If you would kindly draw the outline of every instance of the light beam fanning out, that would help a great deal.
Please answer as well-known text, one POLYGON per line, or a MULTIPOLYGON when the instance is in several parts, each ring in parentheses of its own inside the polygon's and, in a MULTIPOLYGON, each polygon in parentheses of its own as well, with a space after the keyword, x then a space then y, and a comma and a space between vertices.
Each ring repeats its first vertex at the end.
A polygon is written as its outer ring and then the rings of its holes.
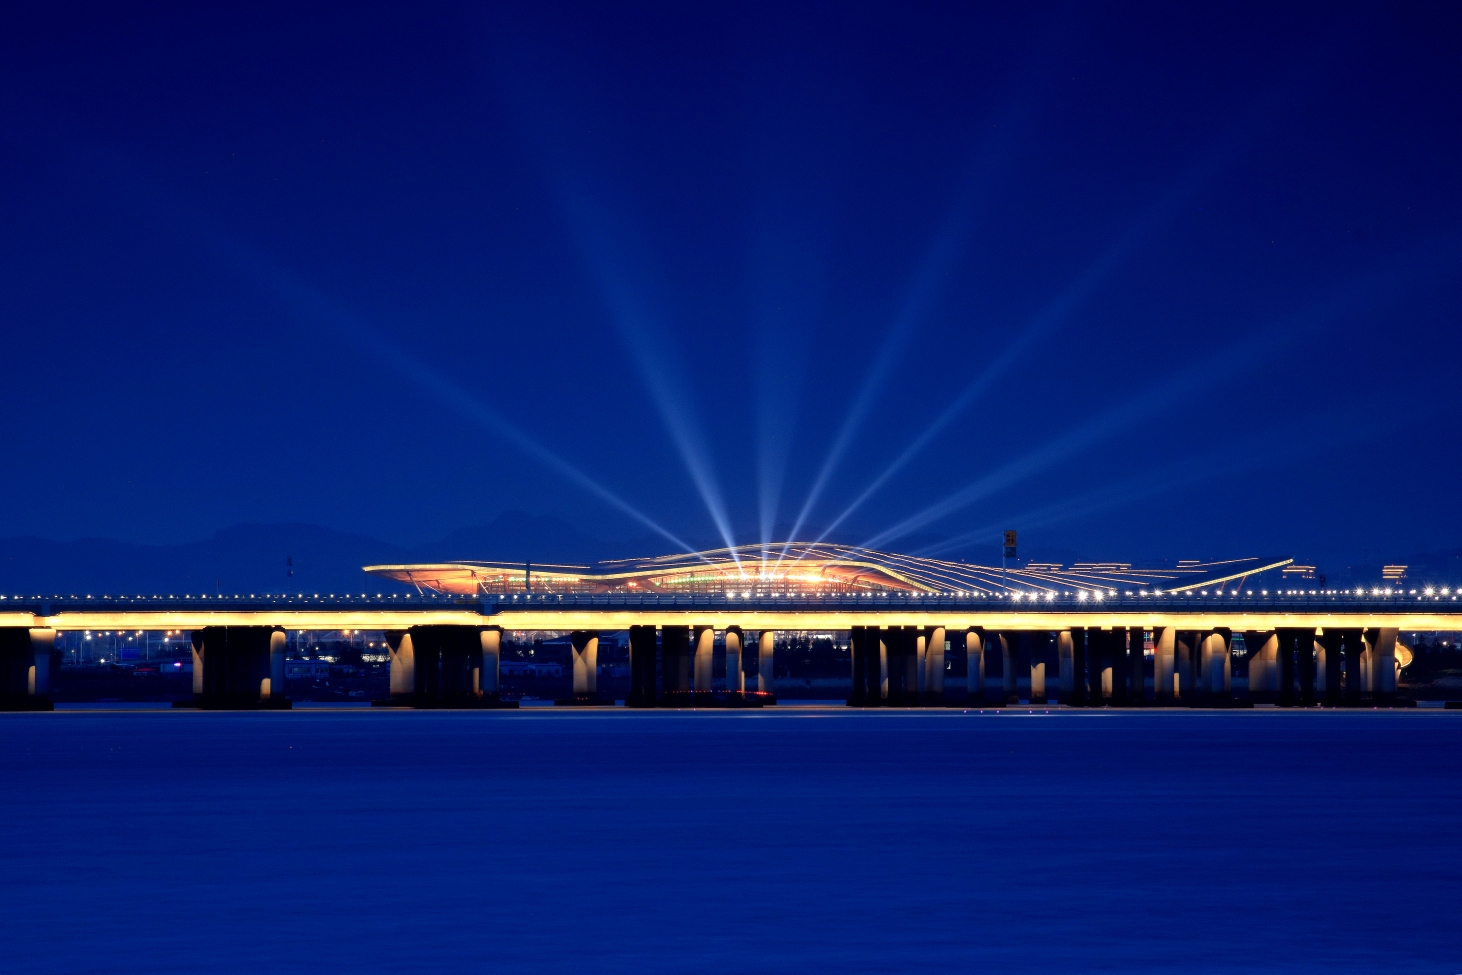
POLYGON ((1329 449, 1342 442, 1354 442, 1376 434, 1379 426, 1359 420, 1336 424, 1317 434, 1312 428, 1288 427, 1230 445, 1224 449, 1178 461, 1154 469, 1139 477, 1124 479, 1020 514, 1010 515, 910 553, 916 556, 932 556, 954 551, 970 544, 985 541, 993 544, 1002 528, 1017 523, 1023 530, 1071 521, 1104 510, 1121 507, 1188 486, 1232 476, 1279 461, 1291 464, 1329 449))
POLYGON ((566 93, 575 83, 588 84, 569 73, 555 75, 550 69, 564 64, 525 39, 496 50, 493 63, 526 127, 536 135, 554 181, 560 209, 588 270, 602 293, 611 318, 645 384, 650 397, 714 525, 728 548, 737 552, 716 471, 693 405, 679 391, 685 375, 671 351, 670 334, 656 323, 644 296, 650 292, 648 250, 631 231, 628 222, 614 218, 602 201, 614 194, 592 192, 586 181, 590 173, 576 163, 587 156, 609 161, 614 155, 611 144, 585 145, 592 133, 615 130, 602 119, 585 113, 592 100, 579 91, 572 98, 566 93))
POLYGON ((638 522, 687 552, 695 551, 692 547, 653 519, 488 407, 466 391, 412 356, 377 329, 313 288, 302 284, 278 269, 265 267, 256 261, 262 275, 278 295, 291 303, 297 311, 327 325, 348 340, 360 345, 399 371, 424 391, 534 458, 572 483, 638 522))
POLYGON ((1453 257, 1457 249, 1456 235, 1449 235, 1438 245, 1421 252, 1402 255, 1374 273, 1362 276, 1271 328, 1258 330, 1221 353, 1177 374, 1148 391, 1091 419, 1023 457, 949 495, 863 543, 865 547, 877 548, 934 522, 1041 471, 1125 429, 1185 396, 1228 380, 1241 367, 1253 368, 1257 363, 1270 360, 1297 341, 1338 318, 1367 312, 1397 287, 1453 257))
POLYGON ((999 168, 1009 159, 1010 149, 1004 136, 991 138, 982 148, 974 174, 925 255, 914 281, 842 423, 815 478, 788 537, 796 539, 821 496, 904 348, 918 326, 932 309, 939 295, 941 284, 958 258, 976 210, 986 200, 999 168))
POLYGON ((1027 325, 1023 333, 996 358, 877 476, 819 536, 819 542, 839 526, 902 469, 1017 362, 1027 352, 1086 302, 1137 249, 1177 216, 1200 189, 1281 113, 1280 108, 1293 102, 1303 87, 1301 81, 1314 73, 1318 50, 1300 61, 1291 74, 1241 119, 1153 203, 1059 296, 1027 325))
POLYGON ((681 392, 686 371, 676 363, 669 330, 659 327, 638 296, 626 268, 627 255, 645 252, 624 225, 611 220, 601 207, 594 205, 586 188, 575 179, 563 179, 564 210, 592 275, 598 282, 612 318, 633 359, 654 404, 720 536, 740 566, 740 559, 715 468, 698 421, 698 411, 681 392))
POLYGON ((1072 284, 1033 319, 1015 341, 989 363, 979 374, 828 526, 817 540, 821 542, 901 470, 976 400, 994 387, 996 383, 1023 355, 1065 321, 1098 290, 1127 259, 1133 251, 1169 221, 1204 183, 1214 167, 1212 159, 1194 167, 1166 193, 1147 208, 1072 284))

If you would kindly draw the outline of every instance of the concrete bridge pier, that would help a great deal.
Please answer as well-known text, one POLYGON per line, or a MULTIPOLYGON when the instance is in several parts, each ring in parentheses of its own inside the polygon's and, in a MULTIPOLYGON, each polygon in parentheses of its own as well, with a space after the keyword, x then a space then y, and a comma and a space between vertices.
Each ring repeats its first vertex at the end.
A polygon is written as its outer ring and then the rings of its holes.
POLYGON ((1096 707, 1105 706, 1108 695, 1110 674, 1108 660, 1108 644, 1109 632, 1096 627, 1086 628, 1087 645, 1086 696, 1086 706, 1096 707))
POLYGON ((47 627, 0 627, 0 711, 53 710, 51 683, 55 630, 47 627))
POLYGON ((1198 650, 1199 657, 1198 666, 1202 681, 1195 706, 1224 707, 1233 705, 1230 641, 1231 631, 1224 629, 1216 629, 1203 635, 1198 650))
POLYGON ((880 703, 886 706, 893 706, 901 702, 903 669, 901 665, 901 649, 902 627, 884 627, 879 631, 880 645, 880 703))
POLYGON ((869 626, 864 628, 865 636, 865 677, 868 692, 866 704, 874 707, 881 706, 885 703, 887 692, 887 632, 879 627, 869 626))
POLYGON ((1156 627, 1153 632, 1154 652, 1154 704, 1158 706, 1172 706, 1175 702, 1175 689, 1174 685, 1176 629, 1170 626, 1156 627))
POLYGON ((1103 676, 1104 688, 1107 695, 1107 703, 1111 706, 1126 707, 1128 698, 1126 684, 1128 666, 1127 661, 1127 631, 1125 627, 1115 627, 1103 633, 1108 647, 1104 663, 1106 672, 1103 676))
POLYGON ((190 703, 174 703, 179 707, 227 710, 288 709, 292 706, 284 692, 284 665, 287 640, 282 629, 259 626, 215 626, 191 631, 194 697, 190 703))
POLYGON ((1326 627, 1317 643, 1319 660, 1317 671, 1317 693, 1321 702, 1327 707, 1340 707, 1343 702, 1342 669, 1343 665, 1343 633, 1334 627, 1326 627))
POLYGON ((1126 629, 1121 626, 1103 630, 1103 640, 1105 647, 1102 678, 1105 701, 1108 706, 1126 706, 1127 636, 1126 629))
POLYGON ((920 629, 915 631, 915 647, 916 669, 915 694, 919 702, 923 704, 927 691, 927 675, 928 635, 926 631, 920 629))
POLYGON ((285 694, 285 678, 287 655, 287 633, 282 629, 276 628, 271 631, 269 652, 270 670, 269 685, 267 689, 261 687, 261 697, 267 700, 282 699, 284 708, 290 706, 285 694))
POLYGON ((475 690, 485 706, 492 707, 502 706, 500 691, 500 664, 502 631, 500 627, 486 627, 479 631, 480 661, 475 680, 475 690))
POLYGON ((1276 699, 1279 685, 1278 664, 1278 653, 1279 641, 1276 633, 1261 631, 1245 631, 1244 638, 1248 656, 1248 679, 1249 697, 1252 702, 1272 703, 1276 699))
POLYGON ((996 686, 989 671, 993 666, 992 662, 1000 651, 1000 643, 999 634, 995 632, 986 633, 982 632, 980 638, 978 652, 980 664, 980 674, 979 685, 981 689, 980 700, 982 704, 992 707, 1002 706, 1005 698, 1003 679, 1000 685, 996 686))
POLYGON ((883 665, 883 703, 888 706, 903 706, 905 694, 904 678, 906 671, 903 659, 904 627, 882 627, 883 665))
POLYGON ((390 659, 390 698, 372 703, 377 705, 431 709, 517 707, 517 702, 501 702, 498 686, 498 664, 500 653, 500 629, 495 627, 485 631, 477 627, 456 625, 421 625, 402 631, 388 631, 386 635, 390 659))
POLYGON ((1326 649, 1322 632, 1314 641, 1313 648, 1315 663, 1315 681, 1314 686, 1315 704, 1324 706, 1326 695, 1326 649))
POLYGON ((660 702, 662 706, 681 707, 688 703, 691 689, 691 666, 692 662, 691 627, 682 625, 669 625, 661 628, 661 645, 662 684, 660 702))
POLYGON ((1021 667, 1028 675, 1028 701, 1033 705, 1047 703, 1046 674, 1049 634, 1044 631, 1022 634, 1024 660, 1021 667))
MULTIPOLYGON (((384 703, 395 706, 413 706, 416 687, 415 670, 415 645, 410 631, 387 631, 385 635, 388 651, 389 697, 384 703)), ((194 665, 194 679, 195 695, 200 691, 200 671, 198 665, 198 647, 195 635, 194 665)))
POLYGON ((1361 691, 1364 698, 1369 700, 1373 689, 1372 647, 1377 635, 1377 630, 1372 629, 1363 632, 1363 638, 1361 656, 1360 679, 1361 691))
POLYGON ((896 637, 896 628, 883 627, 879 629, 873 634, 876 639, 878 670, 878 701, 880 705, 887 703, 889 695, 889 676, 890 654, 892 650, 890 644, 896 637))
POLYGON ((581 697, 594 698, 597 693, 597 655, 599 640, 598 631, 579 631, 571 634, 571 646, 573 657, 573 691, 576 698, 581 697))
POLYGON ((1276 705, 1290 707, 1306 707, 1314 704, 1315 633, 1313 629, 1283 628, 1276 631, 1278 639, 1278 686, 1276 696, 1276 705))
POLYGON ((727 697, 734 701, 746 696, 746 675, 741 668, 741 652, 742 647, 741 627, 730 626, 721 638, 727 650, 727 697))
POLYGON ((1276 631, 1277 649, 1277 658, 1275 700, 1276 706, 1287 707, 1297 706, 1298 697, 1295 691, 1296 650, 1299 643, 1299 631, 1289 628, 1281 628, 1276 631))
POLYGON ((657 632, 654 626, 639 625, 629 627, 629 646, 631 687, 625 704, 630 707, 653 707, 657 706, 656 668, 657 632))
POLYGON ((693 628, 694 666, 694 692, 708 694, 712 691, 715 634, 714 627, 707 625, 698 625, 693 628))
POLYGON ((1310 707, 1315 705, 1315 671, 1316 667, 1315 652, 1315 630, 1311 629, 1296 630, 1297 640, 1296 650, 1299 685, 1298 707, 1310 707))
POLYGON ((1221 654, 1221 667, 1216 666, 1215 679, 1219 684, 1219 688, 1222 698, 1223 706, 1234 706, 1235 702, 1232 679, 1233 675, 1232 668, 1233 653, 1232 638, 1232 630, 1228 628, 1220 628, 1215 631, 1219 638, 1218 650, 1221 654))
POLYGON ((971 627, 965 631, 965 646, 967 677, 966 682, 966 698, 968 705, 977 706, 983 701, 983 645, 984 639, 983 628, 971 627))
POLYGON ((923 704, 921 684, 923 661, 918 649, 923 635, 917 626, 906 626, 902 628, 902 663, 904 668, 903 683, 903 706, 923 704))
POLYGON ((769 630, 764 630, 759 633, 758 646, 758 692, 767 695, 774 701, 776 692, 774 662, 775 631, 769 630))
POLYGON ((1088 692, 1089 684, 1087 675, 1089 652, 1089 631, 1085 628, 1073 627, 1068 631, 1071 641, 1072 686, 1070 699, 1066 702, 1071 706, 1086 706, 1089 702, 1088 692))
POLYGON ((926 629, 926 669, 925 682, 926 702, 935 706, 942 705, 944 701, 944 682, 946 663, 946 650, 947 636, 946 629, 940 625, 926 629))
POLYGON ((1363 631, 1353 629, 1344 631, 1341 635, 1343 647, 1344 687, 1341 695, 1342 705, 1348 707, 1359 707, 1362 702, 1362 692, 1361 673, 1363 664, 1365 645, 1363 638, 1363 631))
POLYGON ((440 662, 439 707, 475 707, 478 703, 474 678, 480 678, 481 662, 481 642, 475 628, 460 626, 431 627, 431 634, 440 662))
POLYGON ((1312 640, 1314 667, 1313 706, 1323 706, 1325 699, 1326 669, 1326 657, 1323 631, 1317 631, 1312 640))
POLYGON ((1111 630, 1111 706, 1116 707, 1126 707, 1132 705, 1132 694, 1127 687, 1127 681, 1132 675, 1132 652, 1127 645, 1129 634, 1125 626, 1114 626, 1111 630))
POLYGON ((1397 697, 1397 682, 1395 650, 1400 630, 1393 627, 1365 631, 1370 650, 1370 687, 1373 704, 1382 707, 1391 707, 1401 703, 1397 697))
POLYGON ((852 626, 849 633, 850 649, 851 691, 846 703, 850 707, 868 706, 868 692, 866 678, 866 628, 862 626, 852 626))
POLYGON ((1019 687, 1017 677, 1017 669, 1020 634, 1016 632, 1001 632, 996 635, 1001 655, 1002 667, 1002 687, 1001 704, 1010 705, 1019 703, 1019 687))
POLYGON ((556 700, 556 706, 592 706, 600 703, 597 698, 597 654, 600 634, 596 631, 575 631, 570 633, 570 645, 572 657, 572 695, 568 698, 556 700))
POLYGON ((887 691, 884 701, 888 706, 905 707, 918 703, 917 634, 916 628, 908 626, 884 627, 887 691))
POLYGON ((886 674, 886 649, 884 645, 883 634, 877 626, 865 626, 858 628, 861 634, 861 690, 862 698, 859 706, 872 707, 881 706, 884 702, 886 674))
POLYGON ((1178 630, 1175 635, 1174 653, 1176 676, 1175 702, 1181 705, 1192 705, 1198 697, 1196 657, 1197 635, 1194 631, 1178 630))
POLYGON ((1099 628, 1072 628, 1073 640, 1081 639, 1073 645, 1076 687, 1076 693, 1080 706, 1091 707, 1100 707, 1102 703, 1099 663, 1101 652, 1099 628), (1095 680, 1096 698, 1092 697, 1093 680, 1091 674, 1093 667, 1097 667, 1097 675, 1095 680))
POLYGON ((726 683, 726 692, 731 699, 738 700, 744 696, 745 687, 742 657, 743 653, 743 634, 739 627, 732 626, 726 629, 723 638, 725 653, 726 683))
POLYGON ((1200 707, 1207 701, 1209 669, 1207 665, 1206 642, 1208 634, 1203 631, 1198 631, 1193 634, 1193 641, 1190 645, 1191 665, 1193 680, 1192 692, 1188 697, 1188 704, 1192 707, 1200 707))
POLYGON ((1072 631, 1068 629, 1057 632, 1056 637, 1057 663, 1057 683, 1058 703, 1071 705, 1074 686, 1074 679, 1072 631))
POLYGON ((1138 626, 1129 629, 1129 655, 1128 659, 1129 705, 1138 706, 1145 704, 1147 699, 1145 686, 1146 668, 1145 641, 1145 628, 1138 626))
POLYGON ((882 706, 886 695, 887 649, 885 645, 886 633, 878 627, 864 626, 865 655, 864 660, 864 677, 867 693, 866 702, 867 706, 882 706))
POLYGON ((1126 634, 1124 628, 1102 629, 1100 640, 1103 646, 1101 684, 1104 703, 1108 706, 1117 706, 1125 704, 1124 678, 1126 651, 1126 634))
POLYGON ((1192 651, 1194 663, 1193 663, 1195 694, 1189 701, 1190 706, 1198 707, 1209 706, 1214 701, 1212 662, 1214 654, 1210 639, 1212 631, 1201 631, 1196 633, 1192 651))

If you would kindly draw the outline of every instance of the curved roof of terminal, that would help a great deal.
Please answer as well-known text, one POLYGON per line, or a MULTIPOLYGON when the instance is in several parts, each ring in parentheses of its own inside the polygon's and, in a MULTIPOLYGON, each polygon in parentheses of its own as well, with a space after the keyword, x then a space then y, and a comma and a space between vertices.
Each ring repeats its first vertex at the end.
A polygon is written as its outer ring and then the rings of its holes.
POLYGON ((1174 565, 1145 567, 1121 562, 1029 563, 1003 571, 1000 567, 904 555, 829 543, 777 543, 765 546, 758 544, 649 558, 604 561, 591 565, 477 561, 364 566, 367 573, 415 585, 418 589, 449 593, 572 592, 629 592, 652 593, 808 591, 827 592, 892 591, 923 592, 1064 592, 1127 589, 1178 591, 1243 584, 1244 578, 1290 564, 1288 558, 1245 558, 1210 562, 1180 561, 1174 565))

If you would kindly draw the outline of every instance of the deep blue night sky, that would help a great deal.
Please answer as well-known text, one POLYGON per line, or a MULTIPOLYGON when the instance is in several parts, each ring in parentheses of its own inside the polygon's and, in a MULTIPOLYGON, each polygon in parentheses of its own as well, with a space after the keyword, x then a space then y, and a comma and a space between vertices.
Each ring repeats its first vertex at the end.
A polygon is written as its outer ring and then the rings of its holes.
POLYGON ((320 7, 296 3, 273 8, 140 10, 16 5, 0 23, 0 298, 6 367, 0 394, 10 457, 0 492, 0 534, 181 543, 244 522, 303 522, 414 544, 515 511, 559 517, 600 538, 644 541, 656 526, 698 547, 789 532, 899 550, 998 559, 997 530, 1020 527, 1024 551, 1125 559, 1283 555, 1338 560, 1462 546, 1462 410, 1458 410, 1462 235, 1462 29, 1448 5, 1150 7, 724 4, 320 7))

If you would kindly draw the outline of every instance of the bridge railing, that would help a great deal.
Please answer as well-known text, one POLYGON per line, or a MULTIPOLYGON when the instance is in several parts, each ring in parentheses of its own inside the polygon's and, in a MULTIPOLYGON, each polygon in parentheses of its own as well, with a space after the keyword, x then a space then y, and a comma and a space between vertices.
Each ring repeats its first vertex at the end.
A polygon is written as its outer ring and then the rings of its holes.
POLYGON ((414 594, 249 594, 216 595, 208 594, 160 595, 64 595, 41 596, 0 595, 0 613, 30 613, 41 617, 66 613, 109 612, 189 612, 201 610, 224 612, 267 612, 273 610, 304 612, 436 611, 458 609, 481 609, 483 602, 480 596, 430 593, 414 594))
POLYGON ((616 594, 610 595, 535 593, 496 594, 482 597, 485 612, 492 614, 515 611, 548 610, 699 609, 721 613, 743 610, 750 612, 829 612, 980 611, 1006 613, 1200 612, 1216 614, 1345 612, 1349 613, 1413 611, 1462 612, 1460 596, 1452 591, 1436 592, 1264 594, 1147 593, 1121 592, 1099 596, 1089 593, 1013 594, 912 594, 890 593, 840 594, 799 593, 738 595, 733 593, 703 594, 616 594))
POLYGON ((702 610, 723 615, 736 612, 826 612, 867 614, 916 611, 1026 613, 1203 613, 1217 616, 1253 613, 1378 613, 1415 612, 1462 613, 1462 592, 1450 589, 1427 591, 1289 593, 1192 593, 1140 592, 1013 594, 948 593, 802 593, 608 594, 504 593, 475 595, 433 594, 62 595, 54 596, 0 595, 0 613, 26 613, 42 617, 66 613, 249 612, 266 613, 272 611, 309 613, 474 611, 486 617, 516 611, 549 611, 702 610))

